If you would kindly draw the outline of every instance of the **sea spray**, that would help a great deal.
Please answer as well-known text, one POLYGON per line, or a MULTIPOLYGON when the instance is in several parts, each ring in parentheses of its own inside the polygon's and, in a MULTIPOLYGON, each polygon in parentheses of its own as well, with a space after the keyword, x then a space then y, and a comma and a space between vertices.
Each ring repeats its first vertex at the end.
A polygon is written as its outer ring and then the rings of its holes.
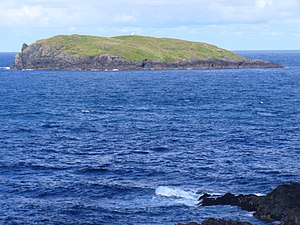
POLYGON ((10 67, 0 67, 0 70, 10 70, 10 67))
POLYGON ((173 203, 177 204, 181 204, 189 206, 193 206, 197 205, 199 195, 192 191, 187 191, 180 188, 174 187, 160 186, 155 190, 155 194, 158 196, 170 198, 173 198, 175 202, 173 203))

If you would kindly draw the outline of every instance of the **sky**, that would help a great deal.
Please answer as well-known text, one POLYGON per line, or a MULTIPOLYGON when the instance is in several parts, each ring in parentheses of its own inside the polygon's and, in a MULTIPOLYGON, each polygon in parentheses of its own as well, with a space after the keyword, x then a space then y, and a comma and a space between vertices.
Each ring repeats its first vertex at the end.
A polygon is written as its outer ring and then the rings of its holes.
POLYGON ((19 52, 23 43, 31 44, 37 40, 61 34, 85 34, 110 37, 114 36, 135 34, 145 36, 166 37, 210 43, 231 50, 300 50, 300 0, 0 0, 0 52, 19 52))

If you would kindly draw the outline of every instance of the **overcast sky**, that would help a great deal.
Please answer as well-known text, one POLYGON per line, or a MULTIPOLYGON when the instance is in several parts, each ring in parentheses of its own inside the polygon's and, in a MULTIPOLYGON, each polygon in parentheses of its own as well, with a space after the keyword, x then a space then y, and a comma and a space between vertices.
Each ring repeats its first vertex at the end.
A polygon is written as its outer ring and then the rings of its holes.
POLYGON ((170 37, 211 43, 223 48, 234 50, 279 50, 300 49, 300 0, 0 0, 0 52, 13 51, 19 51, 23 42, 30 44, 36 40, 60 34, 87 34, 103 36, 111 36, 135 34, 159 37, 170 37))

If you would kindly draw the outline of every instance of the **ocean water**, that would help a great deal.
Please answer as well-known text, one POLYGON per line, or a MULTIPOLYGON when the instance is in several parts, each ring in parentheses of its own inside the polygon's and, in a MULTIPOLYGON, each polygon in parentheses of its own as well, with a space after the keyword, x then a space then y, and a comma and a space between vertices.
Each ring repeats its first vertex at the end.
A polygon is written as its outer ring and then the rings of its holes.
POLYGON ((12 64, 14 54, 0 53, 0 224, 96 224, 111 225, 132 224, 171 225, 179 222, 200 221, 210 217, 246 220, 258 225, 269 224, 253 218, 252 214, 235 207, 197 207, 197 198, 204 193, 252 193, 265 194, 280 184, 300 179, 300 51, 295 51, 261 52, 238 52, 243 55, 281 63, 286 67, 281 69, 241 69, 174 71, 121 71, 117 72, 43 71, 14 71, 7 68, 12 64))

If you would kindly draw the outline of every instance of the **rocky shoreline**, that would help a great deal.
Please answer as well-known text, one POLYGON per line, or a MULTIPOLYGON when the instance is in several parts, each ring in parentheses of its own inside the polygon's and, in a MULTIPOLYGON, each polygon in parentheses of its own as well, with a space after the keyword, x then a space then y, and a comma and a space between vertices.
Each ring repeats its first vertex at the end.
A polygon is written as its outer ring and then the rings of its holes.
POLYGON ((90 70, 175 70, 181 69, 185 70, 190 69, 217 69, 254 68, 281 68, 281 65, 259 60, 255 60, 243 58, 236 60, 213 59, 203 60, 196 59, 188 60, 182 60, 174 62, 169 62, 145 59, 140 61, 126 59, 118 56, 107 54, 92 56, 80 56, 67 52, 62 52, 62 46, 50 47, 46 47, 42 44, 34 44, 29 46, 24 44, 22 48, 22 52, 17 55, 15 60, 15 64, 11 69, 22 70, 90 70))
MULTIPOLYGON (((230 193, 220 196, 214 196, 207 194, 202 195, 199 199, 199 207, 222 205, 228 205, 241 207, 241 209, 252 212, 255 211, 254 216, 259 219, 270 222, 280 221, 279 222, 280 225, 300 225, 300 183, 290 183, 288 184, 284 184, 279 186, 268 194, 264 196, 258 196, 254 194, 246 195, 235 195, 230 193)), ((192 222, 185 225, 252 225, 250 223, 246 222, 219 220, 214 219, 210 219, 200 223, 192 222)), ((179 225, 183 225, 185 224, 177 224, 179 225)))

